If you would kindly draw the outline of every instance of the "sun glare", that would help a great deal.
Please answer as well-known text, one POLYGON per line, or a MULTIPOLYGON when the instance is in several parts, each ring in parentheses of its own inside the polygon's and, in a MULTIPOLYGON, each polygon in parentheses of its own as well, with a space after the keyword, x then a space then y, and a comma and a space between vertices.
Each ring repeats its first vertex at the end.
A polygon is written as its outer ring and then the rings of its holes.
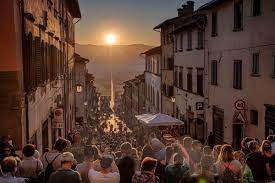
POLYGON ((114 45, 117 41, 117 36, 115 34, 109 33, 111 34, 107 34, 105 38, 106 43, 109 45, 114 45))

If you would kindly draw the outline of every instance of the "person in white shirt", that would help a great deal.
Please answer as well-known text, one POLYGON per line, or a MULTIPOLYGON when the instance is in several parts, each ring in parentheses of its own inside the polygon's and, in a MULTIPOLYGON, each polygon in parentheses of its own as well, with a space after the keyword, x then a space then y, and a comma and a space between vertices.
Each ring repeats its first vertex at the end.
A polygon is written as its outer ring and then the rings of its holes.
POLYGON ((112 157, 107 155, 106 155, 101 158, 100 163, 101 168, 102 168, 100 172, 97 171, 92 167, 89 172, 88 175, 90 182, 91 183, 119 183, 120 179, 120 176, 118 168, 115 163, 112 157))

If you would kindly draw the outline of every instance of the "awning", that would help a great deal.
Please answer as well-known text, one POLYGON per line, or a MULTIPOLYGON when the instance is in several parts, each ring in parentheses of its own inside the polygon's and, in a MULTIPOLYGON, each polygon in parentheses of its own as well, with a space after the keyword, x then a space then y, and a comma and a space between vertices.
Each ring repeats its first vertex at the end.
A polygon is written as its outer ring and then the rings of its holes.
POLYGON ((138 120, 148 126, 165 126, 180 125, 184 125, 184 122, 168 115, 159 113, 157 114, 148 114, 138 115, 136 116, 137 120, 138 120))

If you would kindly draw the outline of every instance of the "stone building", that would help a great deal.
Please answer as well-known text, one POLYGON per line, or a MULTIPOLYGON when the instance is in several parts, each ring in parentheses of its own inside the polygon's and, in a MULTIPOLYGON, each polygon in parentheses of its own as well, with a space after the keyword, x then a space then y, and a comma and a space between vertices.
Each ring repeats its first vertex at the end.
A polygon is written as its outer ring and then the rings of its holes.
POLYGON ((182 25, 176 29, 172 32, 174 41, 174 88, 175 116, 181 120, 185 121, 185 133, 198 140, 204 141, 205 137, 204 122, 204 99, 205 101, 204 94, 206 93, 204 85, 208 86, 204 79, 205 73, 205 68, 207 68, 207 64, 204 58, 204 30, 206 21, 206 17, 199 13, 194 13, 182 20, 182 25))
POLYGON ((145 89, 146 103, 145 107, 147 113, 153 113, 151 114, 160 113, 161 111, 161 47, 155 47, 143 53, 145 56, 145 73, 144 71, 145 79, 145 89))
POLYGON ((170 33, 180 26, 181 24, 181 20, 193 13, 194 9, 194 2, 192 1, 187 1, 187 3, 183 5, 182 6, 182 7, 178 9, 178 16, 170 19, 166 20, 160 24, 155 27, 154 26, 154 30, 159 31, 160 29, 161 47, 162 54, 161 59, 161 73, 162 91, 161 95, 162 95, 161 99, 162 107, 162 113, 174 116, 173 105, 171 98, 174 94, 174 89, 173 85, 174 79, 173 80, 174 60, 174 53, 173 55, 174 48, 173 41, 174 41, 170 33))
POLYGON ((124 111, 123 118, 124 122, 130 126, 128 127, 133 127, 137 122, 135 116, 144 113, 146 109, 145 108, 145 83, 144 74, 136 76, 134 79, 132 79, 125 82, 124 83, 124 90, 122 96, 124 111))
POLYGON ((205 60, 209 69, 208 79, 209 81, 209 92, 205 97, 207 102, 206 119, 208 123, 208 132, 213 131, 216 143, 228 142, 238 147, 242 137, 247 136, 252 136, 261 139, 265 138, 267 135, 275 133, 275 76, 275 36, 274 32, 275 26, 274 22, 275 16, 275 0, 240 0, 236 1, 230 0, 215 0, 200 7, 198 11, 205 13, 207 17, 208 21, 205 31, 205 60))
POLYGON ((78 125, 82 125, 87 122, 87 113, 86 109, 88 105, 87 102, 87 92, 86 79, 86 75, 88 72, 86 66, 86 65, 89 61, 88 59, 84 58, 77 54, 75 54, 75 62, 74 67, 75 83, 76 87, 75 102, 75 116, 76 124, 78 125))
POLYGON ((61 137, 65 137, 67 132, 72 131, 74 127, 74 96, 73 75, 72 71, 74 60, 74 18, 81 18, 78 0, 72 0, 66 1, 62 0, 26 1, 11 0, 1 2, 1 11, 2 17, 10 17, 5 19, 1 20, 2 27, 7 27, 1 30, 1 47, 4 47, 9 52, 0 54, 1 60, 1 89, 2 97, 9 101, 1 101, 1 116, 8 119, 9 123, 1 123, 1 135, 11 135, 16 143, 16 148, 22 148, 22 145, 29 142, 36 144, 40 152, 51 147, 56 138, 61 137), (10 50, 14 50, 12 54, 10 50))

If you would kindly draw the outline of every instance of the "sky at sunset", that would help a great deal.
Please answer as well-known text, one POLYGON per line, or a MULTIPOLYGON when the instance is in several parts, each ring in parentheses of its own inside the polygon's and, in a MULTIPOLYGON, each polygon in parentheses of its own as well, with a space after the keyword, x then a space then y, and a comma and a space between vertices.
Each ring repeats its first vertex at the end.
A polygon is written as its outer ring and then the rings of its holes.
MULTIPOLYGON (((82 19, 76 24, 76 42, 82 44, 93 44, 100 45, 105 44, 105 34, 112 33, 117 35, 118 44, 138 44, 159 45, 159 33, 154 31, 153 32, 153 27, 157 25, 166 19, 174 17, 177 15, 177 10, 186 0, 79 0, 82 15, 82 19)), ((196 8, 210 0, 195 0, 195 8, 196 8)))

